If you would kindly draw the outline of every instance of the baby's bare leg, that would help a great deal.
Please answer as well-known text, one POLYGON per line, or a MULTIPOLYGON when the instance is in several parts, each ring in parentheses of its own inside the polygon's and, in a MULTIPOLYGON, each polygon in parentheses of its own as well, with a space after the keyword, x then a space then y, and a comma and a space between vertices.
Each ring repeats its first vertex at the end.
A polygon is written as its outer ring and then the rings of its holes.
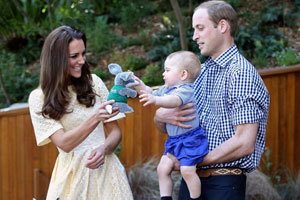
POLYGON ((194 166, 181 166, 180 168, 181 174, 183 177, 188 187, 190 193, 190 197, 192 198, 196 198, 200 197, 201 193, 201 184, 200 179, 197 174, 196 171, 196 165, 194 166))
POLYGON ((167 196, 171 196, 172 194, 173 185, 171 177, 171 173, 174 165, 173 161, 167 156, 163 155, 157 168, 157 170, 159 181, 160 196, 162 197, 167 196))
POLYGON ((178 159, 173 155, 169 153, 167 153, 167 157, 172 160, 174 165, 173 166, 173 170, 179 171, 180 169, 180 163, 178 159))

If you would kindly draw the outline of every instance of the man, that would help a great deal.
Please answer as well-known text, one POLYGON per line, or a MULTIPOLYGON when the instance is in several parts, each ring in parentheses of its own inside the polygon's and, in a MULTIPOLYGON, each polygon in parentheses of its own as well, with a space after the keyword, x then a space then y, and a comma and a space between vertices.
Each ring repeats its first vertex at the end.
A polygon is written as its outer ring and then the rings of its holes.
MULTIPOLYGON (((237 25, 237 15, 231 5, 223 1, 209 1, 201 4, 195 9, 192 20, 194 31, 193 40, 197 42, 202 55, 209 56, 205 63, 202 66, 202 72, 194 83, 194 94, 197 107, 197 113, 200 118, 200 127, 203 128, 208 138, 209 146, 209 153, 199 165, 198 174, 200 176, 202 184, 202 193, 200 199, 225 200, 245 199, 246 178, 245 173, 253 171, 258 167, 261 156, 264 150, 265 140, 265 133, 268 115, 269 103, 269 94, 261 78, 256 70, 239 52, 234 42, 234 36, 237 25)), ((184 116, 194 111, 191 108, 192 104, 187 104, 178 109, 158 109, 155 116, 155 121, 156 125, 160 131, 165 132, 165 123, 188 127, 184 122, 192 119, 184 116)), ((186 183, 182 179, 179 195, 180 200, 188 199, 190 198, 186 183)))

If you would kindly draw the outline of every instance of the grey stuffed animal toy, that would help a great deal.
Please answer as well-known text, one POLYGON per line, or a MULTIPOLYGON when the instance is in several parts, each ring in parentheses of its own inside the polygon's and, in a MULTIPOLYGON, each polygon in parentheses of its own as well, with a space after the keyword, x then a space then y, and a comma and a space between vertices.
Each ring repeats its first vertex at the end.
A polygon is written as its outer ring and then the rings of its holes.
POLYGON ((110 73, 116 76, 114 81, 114 85, 110 91, 107 100, 110 100, 115 99, 115 103, 111 105, 113 106, 112 107, 108 106, 105 107, 106 111, 110 113, 112 112, 112 108, 114 107, 118 107, 120 112, 125 113, 129 113, 133 112, 133 110, 127 103, 127 97, 135 98, 137 96, 137 92, 135 90, 128 88, 130 87, 136 84, 136 83, 133 77, 133 72, 123 72, 121 66, 115 63, 112 63, 108 65, 108 67, 110 73))

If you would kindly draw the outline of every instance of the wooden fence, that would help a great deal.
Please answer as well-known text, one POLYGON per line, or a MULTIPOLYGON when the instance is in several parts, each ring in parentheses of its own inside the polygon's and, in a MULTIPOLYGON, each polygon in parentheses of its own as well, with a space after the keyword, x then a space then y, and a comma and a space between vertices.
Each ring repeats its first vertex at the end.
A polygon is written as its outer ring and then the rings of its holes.
MULTIPOLYGON (((41 147, 36 146, 33 130, 29 114, 28 108, 4 112, 0 112, 0 200, 7 200, 32 199, 32 197, 39 199, 44 199, 47 189, 48 183, 57 154, 56 148, 51 144, 41 147)), ((294 174, 300 170, 300 157, 295 155, 300 152, 300 145, 296 144, 300 142, 300 108, 298 103, 300 99, 300 65, 288 67, 259 71, 270 93, 271 99, 269 118, 267 127, 266 146, 270 149, 271 153, 270 162, 271 160, 273 170, 283 167, 289 168, 294 174)), ((129 100, 129 105, 133 107, 136 112, 128 114, 126 118, 119 121, 123 133, 122 144, 122 149, 119 157, 123 163, 127 168, 138 162, 143 162, 153 156, 160 156, 163 151, 163 147, 166 135, 159 132, 155 127, 153 121, 153 117, 156 109, 154 106, 144 107, 138 101, 138 99, 129 100)))

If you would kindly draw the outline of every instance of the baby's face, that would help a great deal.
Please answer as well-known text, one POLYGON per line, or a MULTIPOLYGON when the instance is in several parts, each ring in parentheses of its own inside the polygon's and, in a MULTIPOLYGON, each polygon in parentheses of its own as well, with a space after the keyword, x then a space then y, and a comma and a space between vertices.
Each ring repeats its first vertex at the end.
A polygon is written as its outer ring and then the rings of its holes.
POLYGON ((181 83, 181 73, 182 71, 176 62, 176 59, 174 59, 170 58, 172 59, 167 59, 164 64, 164 69, 163 78, 165 82, 165 86, 166 84, 167 88, 169 88, 173 86, 177 85, 181 83))

